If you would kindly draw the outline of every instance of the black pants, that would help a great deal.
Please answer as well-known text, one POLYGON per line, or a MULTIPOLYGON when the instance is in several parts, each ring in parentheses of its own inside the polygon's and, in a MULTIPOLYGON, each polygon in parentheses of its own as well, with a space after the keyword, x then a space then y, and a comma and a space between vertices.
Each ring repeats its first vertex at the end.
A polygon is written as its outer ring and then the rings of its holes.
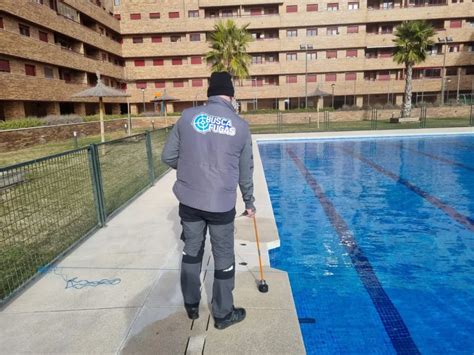
POLYGON ((182 238, 185 244, 183 251, 181 271, 181 286, 185 305, 189 307, 198 307, 201 296, 200 289, 201 285, 200 278, 206 235, 209 227, 212 251, 215 267, 214 275, 212 311, 214 318, 222 319, 232 311, 233 303, 233 297, 232 292, 235 285, 234 227, 235 209, 222 213, 215 213, 198 210, 181 204, 179 208, 179 213, 183 230, 182 238))

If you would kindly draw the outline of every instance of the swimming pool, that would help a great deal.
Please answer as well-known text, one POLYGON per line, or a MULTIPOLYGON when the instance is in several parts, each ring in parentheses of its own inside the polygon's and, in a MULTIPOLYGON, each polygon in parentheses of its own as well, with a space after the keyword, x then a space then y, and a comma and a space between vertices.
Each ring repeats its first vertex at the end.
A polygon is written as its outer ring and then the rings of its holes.
POLYGON ((458 135, 454 136, 439 136, 264 142, 258 143, 280 238, 280 247, 270 251, 271 265, 288 271, 307 353, 384 354, 400 353, 447 354, 473 354, 474 347, 474 135, 458 135))

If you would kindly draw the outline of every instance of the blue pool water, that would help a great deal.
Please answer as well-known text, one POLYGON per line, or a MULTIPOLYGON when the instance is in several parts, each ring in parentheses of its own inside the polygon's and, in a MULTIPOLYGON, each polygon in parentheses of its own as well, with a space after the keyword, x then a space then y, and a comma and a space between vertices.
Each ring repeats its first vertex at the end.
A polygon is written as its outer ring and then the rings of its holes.
POLYGON ((474 354, 474 135, 422 137, 296 141, 258 143, 282 246, 269 252, 272 266, 288 271, 307 353, 390 354, 398 353, 417 354, 474 354))

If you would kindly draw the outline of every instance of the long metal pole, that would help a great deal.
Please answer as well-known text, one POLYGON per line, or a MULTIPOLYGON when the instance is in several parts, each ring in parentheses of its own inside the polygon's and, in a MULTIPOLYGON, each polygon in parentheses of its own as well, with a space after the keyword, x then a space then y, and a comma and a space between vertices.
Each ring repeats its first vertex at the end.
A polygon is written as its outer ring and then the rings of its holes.
POLYGON ((461 73, 461 69, 462 68, 458 67, 457 74, 457 85, 456 98, 456 102, 459 103, 460 97, 460 81, 461 73))
POLYGON ((304 48, 306 48, 305 51, 305 109, 309 108, 308 107, 308 103, 307 86, 307 73, 308 69, 307 66, 308 56, 307 47, 304 48))
POLYGON ((145 93, 144 95, 145 91, 143 90, 142 90, 142 94, 143 106, 143 114, 146 110, 145 105, 145 93))
POLYGON ((127 109, 128 125, 128 135, 130 136, 131 134, 132 124, 130 110, 130 104, 128 96, 127 98, 127 109))
POLYGON ((334 93, 335 89, 334 91, 335 87, 333 85, 332 87, 332 109, 334 109, 334 93))
POLYGON ((443 44, 444 42, 444 53, 443 60, 442 75, 442 79, 441 98, 441 105, 444 105, 445 101, 444 95, 445 93, 445 86, 446 74, 445 67, 446 63, 447 45, 447 41, 445 37, 443 44))

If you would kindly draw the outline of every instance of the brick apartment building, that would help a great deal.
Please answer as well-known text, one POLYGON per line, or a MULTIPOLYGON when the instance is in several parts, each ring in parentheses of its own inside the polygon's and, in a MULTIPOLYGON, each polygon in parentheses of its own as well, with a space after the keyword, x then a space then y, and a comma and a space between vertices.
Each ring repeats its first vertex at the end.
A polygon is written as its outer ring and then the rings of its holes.
MULTIPOLYGON (((315 91, 327 92, 324 105, 349 105, 398 104, 402 102, 404 85, 403 68, 392 60, 394 28, 404 20, 424 19, 430 21, 437 30, 436 43, 431 49, 429 58, 414 70, 414 101, 434 101, 440 99, 444 80, 445 97, 455 98, 472 92, 474 69, 474 9, 472 0, 298 0, 183 0, 0 0, 0 119, 62 113, 92 114, 98 110, 95 100, 71 99, 71 95, 96 83, 95 71, 100 71, 106 85, 126 89, 129 94, 132 113, 159 110, 159 104, 150 101, 166 94, 180 100, 166 104, 169 113, 205 101, 209 68, 202 58, 209 46, 206 40, 215 23, 220 20, 230 18, 240 25, 248 24, 254 40, 249 46, 251 57, 250 78, 237 82, 236 94, 244 111, 256 108, 290 108, 316 105, 315 91)), ((126 112, 126 105, 123 99, 105 99, 108 113, 126 112)))

